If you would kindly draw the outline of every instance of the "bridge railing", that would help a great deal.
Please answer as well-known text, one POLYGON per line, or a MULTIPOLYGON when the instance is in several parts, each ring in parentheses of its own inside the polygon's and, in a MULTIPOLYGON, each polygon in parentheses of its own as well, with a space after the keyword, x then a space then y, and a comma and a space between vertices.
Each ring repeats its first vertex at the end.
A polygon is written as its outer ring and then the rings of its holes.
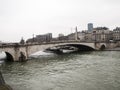
POLYGON ((52 44, 65 43, 76 43, 74 42, 81 43, 95 43, 93 42, 87 42, 89 41, 85 42, 87 41, 74 40, 61 40, 57 41, 44 42, 38 43, 40 42, 27 43, 23 44, 17 43, 2 43, 0 44, 0 48, 7 47, 19 47, 33 45, 39 45, 52 44))
MULTIPOLYGON (((65 43, 76 43, 74 42, 81 43, 110 43, 110 42, 96 41, 97 42, 93 41, 87 41, 73 40, 58 40, 60 41, 56 41, 44 42, 39 42, 27 43, 23 44, 17 43, 0 43, 0 48, 7 47, 22 47, 32 45, 39 45, 52 44, 65 43)), ((116 42, 111 42, 114 43, 116 42)))

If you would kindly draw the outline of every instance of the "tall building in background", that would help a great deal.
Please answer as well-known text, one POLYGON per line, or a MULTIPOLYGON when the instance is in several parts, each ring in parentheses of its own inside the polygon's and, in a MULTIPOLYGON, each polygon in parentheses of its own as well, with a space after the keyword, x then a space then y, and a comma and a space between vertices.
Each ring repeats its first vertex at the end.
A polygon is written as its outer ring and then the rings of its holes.
POLYGON ((90 33, 93 29, 93 23, 88 23, 88 31, 90 31, 90 33))

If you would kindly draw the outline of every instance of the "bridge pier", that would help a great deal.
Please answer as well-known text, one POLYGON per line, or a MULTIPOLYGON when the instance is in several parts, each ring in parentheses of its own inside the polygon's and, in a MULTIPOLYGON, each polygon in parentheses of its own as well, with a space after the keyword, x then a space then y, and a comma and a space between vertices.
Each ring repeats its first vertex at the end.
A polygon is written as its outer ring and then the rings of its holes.
POLYGON ((6 60, 9 61, 26 61, 27 60, 27 56, 22 52, 18 52, 14 54, 16 55, 14 55, 8 52, 4 52, 6 53, 6 60))
POLYGON ((28 49, 24 46, 20 47, 22 46, 19 46, 15 47, 17 46, 12 47, 8 46, 10 47, 2 47, 1 46, 0 51, 4 51, 6 55, 6 61, 26 61, 28 57, 28 54, 26 53, 28 53, 26 49, 28 49))
POLYGON ((18 57, 19 59, 19 61, 23 61, 27 60, 27 58, 22 51, 21 53, 20 51, 20 56, 18 57))
POLYGON ((15 51, 13 56, 14 58, 13 57, 14 61, 26 61, 28 57, 27 53, 28 53, 26 49, 28 48, 24 47, 18 47, 14 49, 16 50, 15 51))

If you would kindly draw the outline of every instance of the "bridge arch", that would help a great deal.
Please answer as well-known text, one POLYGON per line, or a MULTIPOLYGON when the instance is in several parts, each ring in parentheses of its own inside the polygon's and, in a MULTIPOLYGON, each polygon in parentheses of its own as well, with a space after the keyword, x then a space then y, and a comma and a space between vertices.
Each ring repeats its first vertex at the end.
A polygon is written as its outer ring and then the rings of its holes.
POLYGON ((106 43, 95 43, 96 50, 105 50, 107 47, 106 43))
POLYGON ((107 47, 104 45, 105 44, 101 45, 100 50, 103 50, 107 47))
POLYGON ((80 44, 71 44, 71 46, 77 47, 79 51, 90 51, 95 50, 95 49, 89 46, 80 44))
POLYGON ((8 52, 5 52, 6 56, 6 61, 14 61, 14 59, 12 55, 8 52))
POLYGON ((13 46, 15 45, 11 46, 7 45, 9 46, 1 46, 0 49, 1 52, 5 52, 6 56, 6 61, 26 61, 28 57, 28 53, 27 50, 28 52, 27 46, 19 46, 21 45, 17 46, 13 46))
MULTIPOLYGON (((63 43, 65 44, 60 44, 56 45, 46 48, 46 50, 54 50, 55 47, 57 51, 58 50, 59 53, 59 50, 64 49, 62 50, 66 49, 63 47, 69 46, 67 47, 72 47, 77 48, 77 51, 91 51, 95 50, 93 47, 81 44, 75 43, 63 43)), ((68 50, 69 50, 69 49, 68 48, 68 50)))

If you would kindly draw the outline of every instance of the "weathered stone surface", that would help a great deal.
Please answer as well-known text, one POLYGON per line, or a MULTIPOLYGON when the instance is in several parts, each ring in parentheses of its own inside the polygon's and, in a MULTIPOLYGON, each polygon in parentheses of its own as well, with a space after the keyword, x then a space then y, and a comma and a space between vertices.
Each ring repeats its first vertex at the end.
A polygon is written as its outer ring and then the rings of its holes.
POLYGON ((0 51, 2 51, 6 52, 7 56, 9 56, 8 59, 12 59, 13 57, 13 61, 26 61, 29 56, 34 53, 39 51, 43 51, 51 47, 53 47, 63 45, 72 45, 70 46, 75 45, 80 46, 82 45, 83 47, 83 45, 94 49, 97 50, 109 49, 114 48, 118 46, 118 43, 111 43, 93 42, 88 43, 84 42, 83 43, 79 41, 73 41, 69 42, 60 42, 52 43, 38 44, 30 44, 20 45, 14 46, 16 45, 11 46, 7 45, 9 46, 0 46, 0 51))

